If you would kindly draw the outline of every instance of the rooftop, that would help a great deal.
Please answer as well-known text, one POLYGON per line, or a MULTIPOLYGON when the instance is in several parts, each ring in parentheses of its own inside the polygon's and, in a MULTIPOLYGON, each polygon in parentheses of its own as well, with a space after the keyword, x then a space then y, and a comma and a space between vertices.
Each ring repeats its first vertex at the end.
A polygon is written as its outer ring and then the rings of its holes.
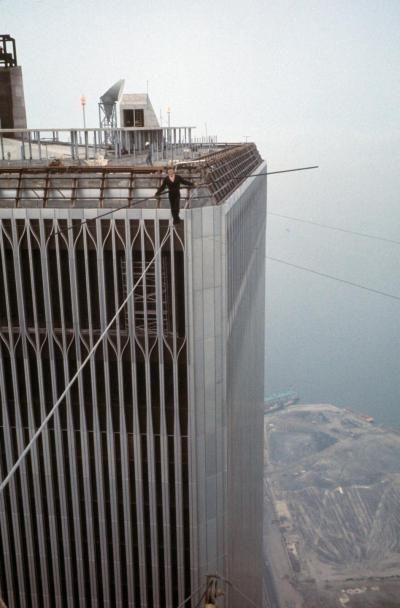
MULTIPOLYGON (((113 157, 103 166, 89 160, 73 162, 60 161, 43 163, 0 162, 0 208, 104 208, 135 207, 144 208, 169 207, 167 197, 163 197, 160 203, 153 196, 166 173, 167 159, 160 159, 151 166, 143 164, 132 158, 127 159, 113 157)), ((176 148, 173 160, 180 174, 194 182, 197 186, 190 194, 186 191, 186 206, 196 207, 219 204, 237 188, 263 161, 254 143, 245 144, 217 144, 210 151, 210 147, 197 146, 196 154, 189 157, 176 148)))

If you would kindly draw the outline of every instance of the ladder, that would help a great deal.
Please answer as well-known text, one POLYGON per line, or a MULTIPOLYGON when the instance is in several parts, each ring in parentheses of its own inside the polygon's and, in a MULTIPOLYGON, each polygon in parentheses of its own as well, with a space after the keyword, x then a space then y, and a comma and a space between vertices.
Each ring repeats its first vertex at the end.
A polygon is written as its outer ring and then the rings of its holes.
MULTIPOLYGON (((152 264, 146 272, 145 282, 143 280, 134 293, 135 329, 138 334, 147 331, 149 335, 153 335, 157 334, 157 312, 156 265, 152 264), (147 313, 147 325, 146 322, 146 311, 147 313)), ((161 259, 161 284, 160 288, 162 309, 162 329, 164 334, 171 332, 169 320, 170 318, 169 309, 168 286, 167 260, 161 259)), ((142 260, 133 260, 132 265, 132 286, 140 279, 143 272, 142 260)), ((123 300, 127 297, 128 292, 127 287, 127 268, 125 259, 121 257, 121 269, 123 300)), ((128 308, 124 307, 124 313, 125 327, 128 328, 128 308)), ((147 264, 150 259, 144 263, 147 264)))

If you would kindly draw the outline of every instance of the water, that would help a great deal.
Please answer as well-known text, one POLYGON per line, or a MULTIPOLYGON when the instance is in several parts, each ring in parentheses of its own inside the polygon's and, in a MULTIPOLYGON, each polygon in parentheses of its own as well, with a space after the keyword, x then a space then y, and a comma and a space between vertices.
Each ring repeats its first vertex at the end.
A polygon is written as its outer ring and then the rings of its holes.
MULTIPOLYGON (((400 428, 400 301, 360 289, 275 262, 267 259, 266 320, 266 394, 292 389, 299 393, 302 402, 330 403, 372 415, 377 422, 393 428, 400 428)), ((272 176, 268 180, 268 211, 288 215, 400 241, 400 208, 398 204, 399 180, 395 158, 385 164, 379 151, 368 154, 357 151, 359 161, 348 164, 337 154, 336 163, 331 160, 317 171, 277 178, 272 176)), ((400 244, 394 244, 330 230, 269 215, 267 233, 267 255, 271 256, 377 290, 400 297, 400 244)), ((269 169, 278 169, 276 161, 269 169)))

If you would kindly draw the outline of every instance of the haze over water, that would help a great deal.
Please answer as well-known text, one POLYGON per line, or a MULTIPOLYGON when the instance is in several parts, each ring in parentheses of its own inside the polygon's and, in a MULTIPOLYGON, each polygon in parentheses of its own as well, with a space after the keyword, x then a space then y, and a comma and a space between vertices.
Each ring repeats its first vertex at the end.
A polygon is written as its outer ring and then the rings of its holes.
MULTIPOLYGON (((267 259, 266 394, 294 388, 302 402, 328 402, 372 415, 380 423, 400 429, 400 301, 367 291, 285 265, 267 259)), ((399 152, 394 149, 391 162, 384 164, 383 159, 373 146, 343 140, 343 148, 337 152, 336 164, 320 162, 319 176, 311 171, 296 175, 274 176, 269 177, 268 211, 399 241, 394 244, 268 215, 268 255, 380 291, 400 297, 400 212, 398 197, 398 182, 399 152)))

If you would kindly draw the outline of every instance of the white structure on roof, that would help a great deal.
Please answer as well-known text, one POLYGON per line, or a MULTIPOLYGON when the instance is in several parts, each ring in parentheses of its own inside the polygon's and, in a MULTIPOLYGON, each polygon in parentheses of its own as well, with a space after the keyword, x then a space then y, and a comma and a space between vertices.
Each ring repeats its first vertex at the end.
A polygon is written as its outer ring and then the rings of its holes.
POLYGON ((120 123, 122 127, 136 127, 150 129, 156 129, 160 128, 159 122, 150 101, 148 94, 124 94, 121 99, 120 104, 120 123))
POLYGON ((99 108, 99 124, 100 128, 117 128, 117 104, 122 94, 122 92, 125 82, 124 80, 120 80, 115 83, 100 97, 99 108))

